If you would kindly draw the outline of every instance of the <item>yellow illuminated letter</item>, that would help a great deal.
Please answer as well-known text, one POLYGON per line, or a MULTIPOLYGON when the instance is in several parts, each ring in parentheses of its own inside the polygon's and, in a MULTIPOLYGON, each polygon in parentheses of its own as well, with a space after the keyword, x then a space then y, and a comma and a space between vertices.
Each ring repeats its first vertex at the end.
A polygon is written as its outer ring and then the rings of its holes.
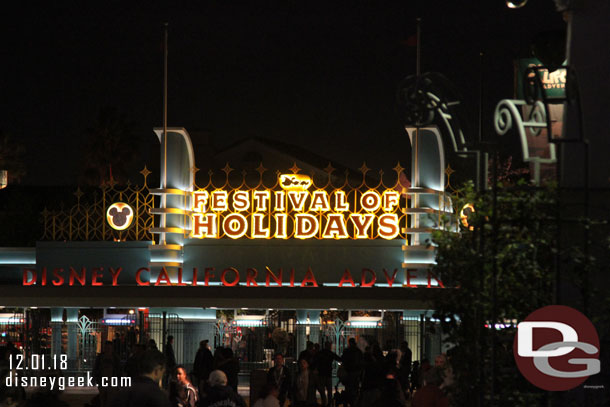
POLYGON ((334 196, 335 194, 335 208, 334 208, 336 212, 348 211, 349 210, 349 206, 347 202, 345 192, 343 191, 335 191, 334 196))
POLYGON ((308 195, 308 192, 304 191, 289 191, 288 193, 288 197, 291 204, 294 210, 298 212, 303 212, 304 207, 306 199, 308 195))
POLYGON ((254 194, 254 199, 256 202, 256 211, 265 211, 267 210, 267 206, 270 199, 270 192, 268 191, 254 191, 253 196, 254 194))
POLYGON ((285 214, 277 214, 273 216, 275 216, 276 230, 274 237, 277 238, 286 239, 287 237, 287 215, 285 214))
POLYGON ((384 239, 393 239, 397 237, 399 232, 398 219, 398 214, 386 214, 379 215, 378 222, 378 235, 384 239))
POLYGON ((244 191, 238 190, 233 195, 233 201, 232 206, 235 211, 243 211, 247 210, 250 206, 249 197, 249 193, 248 191, 244 191))
POLYGON ((195 191, 197 192, 193 192, 193 211, 196 212, 205 212, 209 196, 208 192, 206 191, 195 191))
POLYGON ((385 212, 389 212, 393 211, 394 207, 399 204, 399 200, 400 194, 396 191, 388 191, 390 190, 383 192, 382 201, 382 207, 385 212))
POLYGON ((323 190, 317 190, 313 192, 309 211, 329 211, 330 209, 329 198, 327 192, 323 190))
POLYGON ((269 228, 264 228, 263 223, 265 215, 263 214, 258 214, 254 213, 256 214, 252 214, 252 238, 264 238, 268 239, 270 236, 270 232, 269 228))
POLYGON ((348 237, 346 225, 345 220, 343 214, 333 214, 328 214, 328 219, 323 234, 322 238, 329 238, 344 239, 348 237))
POLYGON ((218 238, 217 221, 217 215, 212 213, 204 214, 196 213, 192 215, 193 225, 192 236, 196 238, 218 238))
POLYGON ((285 199, 285 192, 283 191, 275 191, 274 193, 275 203, 274 207, 274 211, 278 212, 282 212, 286 210, 285 199))
POLYGON ((302 239, 306 239, 314 237, 318 233, 319 227, 319 223, 315 216, 308 214, 297 214, 295 217, 296 226, 295 229, 295 237, 302 239))
POLYGON ((225 234, 232 239, 236 239, 244 236, 247 231, 247 222, 246 218, 242 215, 238 213, 231 213, 224 218, 223 225, 223 229, 225 234))
POLYGON ((211 193, 211 203, 212 211, 219 212, 226 211, 228 208, 227 199, 228 201, 228 195, 227 191, 222 190, 218 190, 211 193))
POLYGON ((368 230, 370 227, 374 218, 374 214, 351 214, 350 218, 354 226, 355 234, 354 238, 361 239, 365 239, 370 237, 367 234, 368 230))
POLYGON ((362 194, 360 201, 360 203, 363 209, 369 212, 373 212, 379 209, 381 202, 381 197, 375 190, 370 190, 362 194))

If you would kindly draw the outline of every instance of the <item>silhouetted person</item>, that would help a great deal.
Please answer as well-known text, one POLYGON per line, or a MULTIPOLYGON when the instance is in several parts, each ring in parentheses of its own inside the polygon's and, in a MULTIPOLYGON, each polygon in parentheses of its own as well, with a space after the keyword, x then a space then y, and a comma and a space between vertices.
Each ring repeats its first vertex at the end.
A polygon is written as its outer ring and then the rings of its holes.
POLYGON ((400 358, 399 365, 398 378, 404 391, 408 391, 410 386, 409 383, 409 379, 411 371, 412 352, 409 347, 407 341, 402 341, 400 347, 401 356, 400 358))
POLYGON ((333 361, 341 361, 341 358, 331 350, 332 346, 331 342, 326 342, 323 349, 318 352, 315 356, 315 365, 318 372, 318 379, 321 389, 321 395, 322 405, 325 406, 330 404, 332 400, 332 379, 333 361))
POLYGON ((344 351, 341 358, 343 363, 342 365, 346 372, 345 382, 346 396, 348 404, 353 407, 355 403, 358 393, 358 389, 363 366, 363 354, 357 346, 354 338, 350 338, 348 342, 348 347, 344 351))
POLYGON ((298 360, 305 359, 307 360, 310 367, 313 363, 314 350, 314 346, 313 342, 307 340, 306 345, 306 349, 299 353, 298 360))
POLYGON ((94 363, 93 376, 99 391, 99 398, 101 406, 104 407, 107 405, 109 399, 115 391, 115 389, 110 387, 102 387, 102 378, 107 377, 120 376, 120 361, 117 353, 114 352, 114 344, 110 341, 106 341, 103 349, 101 353, 97 355, 94 363))
POLYGON ((159 384, 165 373, 166 360, 163 354, 157 350, 147 350, 142 356, 140 363, 140 367, 141 375, 132 381, 132 386, 121 390, 118 396, 109 404, 113 407, 169 407, 170 403, 166 393, 161 390, 159 384))
POLYGON ((231 348, 226 347, 221 349, 222 360, 221 358, 216 365, 216 369, 223 371, 226 375, 228 380, 228 384, 237 394, 238 388, 239 362, 234 356, 233 352, 231 348))
POLYGON ((202 381, 207 381, 209 374, 213 368, 214 360, 213 356, 211 352, 208 348, 208 340, 204 340, 200 342, 200 346, 196 354, 193 366, 193 372, 197 379, 197 383, 200 383, 202 381))
POLYGON ((382 382, 381 389, 381 396, 373 406, 376 407, 406 407, 406 398, 399 381, 396 377, 397 375, 397 369, 395 368, 389 368, 382 382))

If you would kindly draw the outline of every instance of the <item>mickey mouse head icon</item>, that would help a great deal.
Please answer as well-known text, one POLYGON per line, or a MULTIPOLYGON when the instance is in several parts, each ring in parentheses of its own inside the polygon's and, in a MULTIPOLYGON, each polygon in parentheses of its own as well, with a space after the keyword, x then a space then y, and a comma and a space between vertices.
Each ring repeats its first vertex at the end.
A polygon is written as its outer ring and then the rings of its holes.
POLYGON ((117 202, 110 205, 107 211, 107 220, 109 224, 113 229, 118 230, 124 230, 128 228, 131 224, 133 220, 133 216, 134 212, 132 208, 127 204, 122 202, 117 202))

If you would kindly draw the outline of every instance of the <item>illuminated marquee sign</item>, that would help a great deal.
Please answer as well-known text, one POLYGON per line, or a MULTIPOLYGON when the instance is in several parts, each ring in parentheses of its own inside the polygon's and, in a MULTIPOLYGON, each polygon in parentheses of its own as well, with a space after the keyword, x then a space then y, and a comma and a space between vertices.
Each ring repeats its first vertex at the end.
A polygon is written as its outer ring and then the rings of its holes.
POLYGON ((380 190, 376 188, 315 188, 312 178, 301 174, 280 174, 274 188, 255 188, 205 189, 192 192, 191 238, 214 238, 287 239, 291 238, 304 239, 386 239, 405 238, 400 233, 406 222, 401 206, 401 197, 398 191, 391 189, 380 190))

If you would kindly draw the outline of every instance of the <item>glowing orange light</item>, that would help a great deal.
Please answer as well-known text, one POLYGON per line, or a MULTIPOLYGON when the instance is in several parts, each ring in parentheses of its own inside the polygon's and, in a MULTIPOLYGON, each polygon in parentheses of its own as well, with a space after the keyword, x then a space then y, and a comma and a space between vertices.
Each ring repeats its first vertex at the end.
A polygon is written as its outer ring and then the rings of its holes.
POLYGON ((300 174, 281 174, 279 178, 281 188, 288 191, 306 191, 312 184, 312 179, 308 176, 300 174))
POLYGON ((469 213, 470 214, 475 212, 474 206, 472 204, 468 203, 463 206, 460 212, 460 220, 463 226, 469 230, 474 230, 473 226, 469 225, 468 220, 469 213))
POLYGON ((117 202, 110 205, 106 213, 107 221, 112 228, 116 230, 124 230, 130 227, 134 217, 134 212, 132 208, 127 204, 122 202, 117 202))

